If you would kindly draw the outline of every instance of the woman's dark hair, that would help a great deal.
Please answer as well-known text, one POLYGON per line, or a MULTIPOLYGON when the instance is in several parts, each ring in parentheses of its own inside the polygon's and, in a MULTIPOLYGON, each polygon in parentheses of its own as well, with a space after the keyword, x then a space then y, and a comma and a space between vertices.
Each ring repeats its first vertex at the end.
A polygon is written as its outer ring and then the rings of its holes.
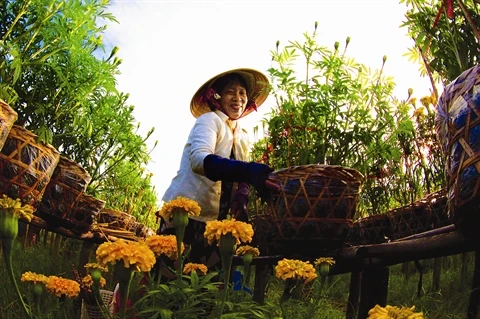
POLYGON ((227 85, 237 82, 241 84, 247 91, 247 95, 249 93, 248 90, 249 89, 245 80, 242 76, 237 73, 230 73, 218 79, 213 83, 212 88, 214 88, 217 93, 220 94, 227 85))

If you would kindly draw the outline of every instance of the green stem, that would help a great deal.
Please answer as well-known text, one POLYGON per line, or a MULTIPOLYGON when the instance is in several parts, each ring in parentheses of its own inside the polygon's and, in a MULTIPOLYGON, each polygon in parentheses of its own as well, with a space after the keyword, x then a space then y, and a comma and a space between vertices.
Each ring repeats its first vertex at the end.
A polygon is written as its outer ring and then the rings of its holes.
POLYGON ((224 306, 227 298, 228 288, 230 280, 230 276, 233 257, 236 249, 236 238, 230 233, 226 233, 228 234, 222 236, 220 240, 219 250, 221 255, 222 266, 224 273, 224 281, 223 296, 221 306, 220 308, 219 319, 223 313, 224 306))
POLYGON ((241 290, 242 292, 244 288, 248 283, 250 275, 250 268, 251 270, 250 264, 244 264, 244 276, 242 281, 241 290))
POLYGON ((244 275, 241 287, 241 291, 243 291, 244 287, 248 284, 249 280, 251 267, 251 263, 253 259, 253 255, 250 253, 248 253, 243 256, 244 270, 244 275))
POLYGON ((157 264, 158 262, 156 277, 156 287, 157 289, 160 284, 162 275, 163 267, 163 263, 161 257, 157 257, 156 260, 157 264))
POLYGON ((183 262, 184 258, 182 254, 182 250, 181 250, 185 232, 186 227, 189 221, 188 218, 188 213, 182 209, 177 209, 179 210, 174 211, 172 216, 173 224, 175 228, 175 232, 177 243, 177 252, 178 260, 177 275, 177 279, 179 282, 182 280, 183 266, 183 262))
MULTIPOLYGON (((33 302, 35 306, 35 311, 36 309, 37 316, 40 316, 40 298, 42 294, 43 290, 43 284, 41 283, 34 283, 33 288, 33 302)), ((33 318, 33 310, 30 315, 30 318, 33 318)))
POLYGON ((130 269, 125 268, 121 262, 117 262, 115 266, 115 270, 119 279, 120 306, 120 318, 126 319, 126 315, 127 303, 129 295, 130 286, 134 275, 134 271, 130 269))
POLYGON ((5 238, 5 236, 2 240, 2 245, 3 253, 6 265, 7 271, 9 275, 10 279, 14 286, 17 295, 27 316, 31 316, 30 310, 29 309, 22 296, 16 281, 13 270, 12 259, 11 254, 12 256, 13 240, 15 239, 9 238, 5 238))

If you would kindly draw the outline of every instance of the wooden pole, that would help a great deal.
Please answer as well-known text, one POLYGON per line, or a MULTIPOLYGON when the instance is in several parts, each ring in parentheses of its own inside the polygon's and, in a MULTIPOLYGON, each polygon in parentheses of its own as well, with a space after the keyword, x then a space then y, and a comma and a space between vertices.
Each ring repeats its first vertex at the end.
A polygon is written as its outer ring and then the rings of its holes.
POLYGON ((266 264, 262 264, 260 265, 256 265, 255 268, 255 279, 253 297, 253 301, 257 302, 258 304, 262 305, 264 304, 265 294, 265 290, 267 282, 268 274, 268 270, 270 267, 266 264))
POLYGON ((383 307, 385 307, 387 302, 389 271, 388 267, 383 267, 379 268, 373 268, 363 272, 361 280, 360 299, 358 315, 358 319, 367 319, 368 315, 368 311, 378 304, 383 307))
POLYGON ((361 284, 361 272, 355 271, 351 273, 350 282, 349 293, 349 297, 347 306, 346 319, 357 319, 359 308, 359 303, 361 284))

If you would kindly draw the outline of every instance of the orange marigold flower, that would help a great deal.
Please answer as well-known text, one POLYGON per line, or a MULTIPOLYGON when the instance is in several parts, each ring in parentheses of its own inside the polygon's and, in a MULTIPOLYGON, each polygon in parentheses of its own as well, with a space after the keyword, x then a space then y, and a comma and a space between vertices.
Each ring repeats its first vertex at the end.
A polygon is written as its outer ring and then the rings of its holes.
POLYGON ((117 262, 123 262, 123 266, 128 269, 132 266, 135 271, 149 272, 156 261, 155 256, 151 249, 144 242, 128 241, 120 239, 114 242, 106 242, 101 244, 97 249, 96 254, 96 258, 99 263, 104 266, 110 263, 114 264, 117 262))
POLYGON ((194 270, 199 272, 203 274, 205 276, 208 270, 207 266, 203 264, 193 263, 187 263, 184 267, 183 272, 188 275, 189 274, 194 270))
POLYGON ((219 245, 221 237, 229 233, 236 238, 236 244, 239 244, 243 242, 251 242, 254 232, 251 224, 250 224, 232 219, 226 219, 220 221, 216 220, 212 221, 207 221, 204 236, 208 241, 209 244, 212 244, 215 240, 219 243, 216 244, 219 245))
POLYGON ((38 274, 33 272, 26 271, 28 272, 23 273, 20 280, 23 282, 33 282, 34 284, 39 283, 44 283, 46 282, 48 277, 42 274, 38 274))
POLYGON ((70 298, 74 298, 78 296, 80 292, 80 287, 79 283, 73 280, 55 276, 49 276, 45 284, 46 289, 51 293, 57 296, 57 297, 61 297, 65 296, 70 298))
MULTIPOLYGON (((178 258, 177 243, 177 239, 175 235, 151 235, 153 236, 147 237, 145 241, 149 248, 154 252, 157 257, 162 255, 166 255, 170 259, 175 260, 178 258)), ((182 242, 181 250, 182 254, 185 248, 182 242)))
MULTIPOLYGON (((89 291, 91 291, 91 287, 93 286, 93 282, 94 283, 92 278, 91 275, 86 275, 86 276, 82 278, 81 287, 88 290, 89 291)), ((102 277, 101 276, 99 284, 101 288, 105 287, 106 283, 106 279, 102 277)))
POLYGON ((283 260, 280 260, 275 268, 276 277, 283 280, 292 279, 301 279, 311 281, 317 277, 314 266, 308 262, 297 260, 288 259, 284 258, 283 260))
POLYGON ((249 254, 249 253, 252 254, 253 257, 258 257, 260 254, 259 249, 248 245, 243 245, 245 246, 240 246, 236 251, 236 255, 240 255, 238 256, 249 254))
POLYGON ((163 204, 161 209, 158 214, 165 220, 169 220, 174 212, 175 210, 179 209, 183 210, 188 213, 189 216, 196 216, 200 215, 201 208, 196 201, 180 196, 175 199, 163 204))

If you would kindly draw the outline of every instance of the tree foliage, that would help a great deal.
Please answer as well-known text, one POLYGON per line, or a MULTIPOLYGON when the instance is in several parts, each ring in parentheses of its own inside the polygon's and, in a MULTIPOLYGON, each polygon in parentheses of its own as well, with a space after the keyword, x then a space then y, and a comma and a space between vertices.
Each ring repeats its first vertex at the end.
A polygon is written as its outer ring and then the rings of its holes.
POLYGON ((116 21, 114 16, 106 11, 108 0, 71 1, 63 0, 28 0, 24 1, 0 1, 0 97, 12 106, 19 115, 18 124, 36 133, 40 141, 51 144, 67 157, 82 165, 93 177, 87 192, 107 202, 107 207, 122 209, 127 201, 133 215, 146 215, 156 204, 156 195, 149 176, 141 173, 150 159, 145 143, 153 130, 144 137, 137 134, 138 126, 133 115, 134 107, 127 104, 128 94, 117 91, 115 76, 119 73, 118 68, 121 61, 116 55, 118 47, 107 53, 102 40, 102 33, 106 27, 106 21, 116 21))
POLYGON ((437 152, 433 127, 433 101, 430 96, 425 98, 420 111, 410 93, 404 101, 393 97, 394 83, 391 77, 385 75, 382 70, 388 58, 384 57, 380 70, 372 70, 347 56, 347 49, 350 42, 348 37, 342 50, 338 41, 332 50, 318 45, 315 30, 313 34, 305 33, 303 42, 291 40, 281 51, 277 42, 277 49, 271 52, 273 65, 269 70, 272 80, 272 91, 277 103, 263 123, 269 132, 254 145, 253 157, 278 169, 293 166, 317 163, 355 168, 366 177, 361 196, 361 215, 382 213, 389 209, 413 202, 430 191, 438 190, 443 183, 442 166, 432 152, 437 152), (415 110, 419 115, 413 116, 415 110))
POLYGON ((409 56, 411 60, 420 62, 424 65, 420 70, 421 74, 432 76, 432 83, 441 82, 445 84, 453 80, 464 71, 476 65, 479 61, 478 44, 480 40, 480 34, 478 28, 480 24, 480 17, 477 0, 453 0, 449 1, 439 0, 401 0, 407 7, 406 20, 401 26, 408 29, 408 33, 414 41, 414 47, 410 48, 409 56))

